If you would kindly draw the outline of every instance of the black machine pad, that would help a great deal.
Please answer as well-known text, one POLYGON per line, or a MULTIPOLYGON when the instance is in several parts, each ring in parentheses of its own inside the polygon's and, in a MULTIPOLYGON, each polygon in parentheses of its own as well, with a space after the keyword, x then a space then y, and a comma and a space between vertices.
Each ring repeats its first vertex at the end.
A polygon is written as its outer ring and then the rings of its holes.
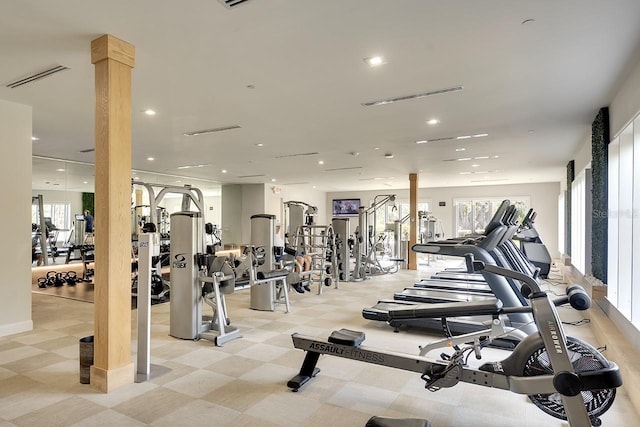
POLYGON ((404 419, 388 418, 373 416, 366 423, 365 427, 432 427, 429 421, 422 419, 416 419, 412 418, 404 419))
POLYGON ((491 301, 472 301, 460 303, 419 304, 414 305, 401 308, 391 308, 388 313, 389 319, 405 319, 428 318, 453 317, 466 316, 491 315, 495 315, 499 314, 502 308, 502 302, 496 299, 491 301))
POLYGON ((284 269, 280 269, 282 270, 274 270, 263 272, 261 271, 257 272, 257 279, 260 280, 279 278, 287 276, 289 273, 289 271, 284 269))
POLYGON ((328 342, 336 344, 358 347, 365 339, 365 332, 354 331, 345 328, 332 332, 328 339, 328 342))

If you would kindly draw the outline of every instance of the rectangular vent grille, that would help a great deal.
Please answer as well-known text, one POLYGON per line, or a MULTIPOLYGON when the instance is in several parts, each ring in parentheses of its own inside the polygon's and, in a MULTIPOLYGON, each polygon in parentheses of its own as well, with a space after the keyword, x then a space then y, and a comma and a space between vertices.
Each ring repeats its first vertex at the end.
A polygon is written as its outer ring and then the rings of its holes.
POLYGON ((249 0, 219 0, 223 5, 230 9, 241 5, 244 3, 245 3, 249 0))
POLYGON ((282 185, 292 186, 293 185, 306 185, 310 183, 308 182, 293 182, 289 183, 283 183, 282 185))
POLYGON ((362 167, 345 167, 343 168, 339 168, 325 169, 326 172, 333 171, 338 171, 353 170, 362 169, 362 167))
POLYGON ((24 77, 14 81, 7 84, 6 87, 11 88, 16 88, 36 81, 45 78, 62 71, 70 69, 63 65, 58 65, 43 71, 24 77))
POLYGON ((196 131, 186 132, 182 134, 185 136, 197 136, 205 134, 213 133, 218 132, 229 130, 237 129, 242 128, 238 125, 230 125, 232 126, 227 126, 215 128, 205 129, 196 131))
POLYGON ((95 151, 95 148, 90 148, 86 149, 80 150, 80 153, 90 153, 95 151))
POLYGON ((416 94, 397 97, 379 100, 362 103, 361 105, 368 107, 371 106, 383 105, 397 102, 402 101, 417 99, 434 95, 455 92, 463 90, 464 86, 455 86, 457 87, 446 88, 427 92, 416 94))
POLYGON ((263 177, 266 175, 262 174, 256 174, 254 175, 249 175, 239 176, 236 178, 250 178, 259 177, 263 177))
POLYGON ((307 153, 303 153, 291 154, 278 156, 274 157, 277 159, 286 158, 298 157, 307 156, 317 155, 320 153, 318 152, 311 152, 307 153))

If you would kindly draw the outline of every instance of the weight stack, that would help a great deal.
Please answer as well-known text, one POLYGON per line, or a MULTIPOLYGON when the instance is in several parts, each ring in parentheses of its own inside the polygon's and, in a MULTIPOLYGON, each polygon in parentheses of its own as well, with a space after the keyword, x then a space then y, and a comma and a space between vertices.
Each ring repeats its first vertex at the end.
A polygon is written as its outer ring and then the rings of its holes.
POLYGON ((348 239, 350 235, 350 223, 349 218, 332 218, 332 227, 334 232, 336 252, 332 255, 337 258, 337 275, 340 281, 350 281, 350 254, 348 242, 348 239))

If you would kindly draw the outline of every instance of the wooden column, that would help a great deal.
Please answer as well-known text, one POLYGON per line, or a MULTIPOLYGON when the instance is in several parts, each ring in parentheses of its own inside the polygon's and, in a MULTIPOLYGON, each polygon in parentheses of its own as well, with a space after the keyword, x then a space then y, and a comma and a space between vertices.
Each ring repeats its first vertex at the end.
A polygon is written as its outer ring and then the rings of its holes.
POLYGON ((414 173, 409 174, 410 186, 410 204, 409 208, 410 218, 409 246, 408 263, 408 269, 413 270, 417 270, 417 254, 410 249, 417 243, 418 231, 418 223, 417 219, 418 215, 418 174, 414 173))
POLYGON ((106 392, 134 381, 134 366, 131 360, 131 287, 130 266, 131 242, 130 237, 131 167, 131 71, 134 65, 135 47, 108 34, 91 41, 91 60, 95 67, 95 254, 96 263, 94 295, 95 319, 94 364, 91 368, 91 387, 106 392))

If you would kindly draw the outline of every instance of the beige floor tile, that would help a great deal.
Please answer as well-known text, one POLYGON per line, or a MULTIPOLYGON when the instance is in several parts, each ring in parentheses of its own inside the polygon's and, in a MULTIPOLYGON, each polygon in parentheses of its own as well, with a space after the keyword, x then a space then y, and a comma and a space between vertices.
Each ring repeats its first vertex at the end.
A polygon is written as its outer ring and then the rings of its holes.
POLYGON ((74 336, 64 335, 61 337, 47 341, 32 344, 32 346, 42 350, 49 351, 54 351, 60 349, 69 347, 74 346, 79 350, 78 338, 74 336))
POLYGON ((0 367, 0 382, 10 377, 17 375, 16 373, 12 371, 2 367, 0 367))
POLYGON ((72 339, 76 342, 72 344, 64 347, 57 348, 51 351, 51 352, 68 359, 79 359, 79 345, 77 337, 73 336, 72 339))
POLYGON ((148 382, 143 382, 126 385, 108 393, 104 393, 93 390, 89 385, 81 385, 75 386, 75 391, 80 397, 107 408, 112 408, 118 405, 145 394, 157 388, 158 385, 148 382))
POLYGON ((318 410, 321 404, 314 400, 303 396, 297 393, 285 393, 270 396, 249 408, 245 413, 283 426, 302 426, 306 425, 308 417, 318 410))
POLYGON ((29 371, 24 373, 25 376, 42 383, 65 390, 79 383, 79 363, 75 360, 64 360, 57 363, 47 364, 37 369, 29 371))
MULTIPOLYGON (((13 375, 15 376, 10 376, 0 382, 0 400, 12 395, 15 394, 31 390, 36 390, 42 387, 42 384, 33 380, 22 375, 13 375)), ((2 413, 0 410, 0 414, 2 413)))
POLYGON ((154 421, 151 425, 155 427, 173 427, 177 426, 204 427, 213 427, 232 426, 236 425, 235 420, 241 413, 203 400, 195 400, 176 410, 154 421))
MULTIPOLYGON (((246 414, 242 414, 235 418, 230 426, 235 427, 278 427, 279 425, 270 422, 262 418, 254 417, 246 414)), ((1 423, 0 427, 2 427, 1 423)))
POLYGON ((15 341, 10 341, 6 340, 2 342, 0 342, 0 353, 4 352, 5 351, 23 347, 23 344, 20 343, 15 341))
POLYGON ((234 380, 235 378, 206 370, 197 370, 171 382, 166 383, 163 387, 173 390, 192 397, 199 398, 234 380))
POLYGON ((272 384, 258 384, 251 382, 238 379, 232 382, 225 384, 214 391, 202 397, 201 399, 241 412, 245 411, 249 408, 255 405, 275 392, 283 389, 279 386, 275 386, 272 384))
POLYGON ((17 392, 1 399, 0 400, 0 412, 3 418, 10 420, 29 414, 69 398, 69 395, 59 390, 40 385, 39 389, 17 392))
POLYGON ((192 401, 191 397, 168 389, 159 387, 144 394, 128 400, 112 408, 117 411, 132 418, 142 422, 148 424, 176 410, 192 401))
POLYGON ((61 338, 66 336, 66 334, 52 330, 47 330, 49 331, 35 332, 24 336, 18 337, 14 340, 20 343, 27 345, 33 345, 33 344, 45 342, 61 338))
POLYGON ((267 362, 272 360, 288 352, 288 350, 284 348, 271 345, 258 343, 251 346, 237 353, 239 355, 244 357, 262 361, 267 362))
POLYGON ((55 403, 12 420, 12 422, 21 427, 65 427, 79 421, 103 411, 104 407, 95 404, 79 397, 75 396, 55 403))
POLYGON ((398 396, 398 392, 393 392, 380 387, 375 387, 353 383, 348 383, 336 392, 333 397, 329 399, 327 403, 371 414, 376 414, 390 406, 398 396))
POLYGON ((304 422, 305 427, 347 426, 364 426, 371 415, 366 413, 350 409, 328 404, 324 404, 304 422))
POLYGON ((236 355, 231 356, 233 357, 226 358, 215 362, 204 368, 205 369, 232 377, 237 378, 252 370, 261 366, 263 362, 258 361, 254 359, 251 359, 236 355))
POLYGON ((6 365, 18 361, 34 356, 45 354, 44 351, 34 347, 28 346, 22 346, 0 352, 0 365, 6 365))
POLYGON ((171 360, 179 363, 197 368, 203 368, 231 356, 229 354, 217 350, 214 344, 208 341, 201 341, 206 346, 201 348, 195 347, 193 351, 182 355, 171 360))
POLYGON ((249 341, 256 343, 261 343, 280 335, 279 332, 269 330, 254 328, 244 333, 243 334, 243 338, 249 341))
POLYGON ((143 423, 142 423, 115 411, 108 409, 89 417, 68 427, 105 427, 109 426, 120 427, 140 427, 148 425, 143 423))
POLYGON ((23 358, 3 365, 5 368, 18 373, 23 373, 41 368, 41 367, 56 364, 60 362, 67 361, 67 359, 54 353, 44 352, 43 353, 33 356, 23 358))
POLYGON ((66 334, 67 328, 79 325, 84 324, 84 322, 79 320, 73 319, 59 319, 55 320, 50 320, 38 327, 47 330, 52 331, 60 329, 66 334))

